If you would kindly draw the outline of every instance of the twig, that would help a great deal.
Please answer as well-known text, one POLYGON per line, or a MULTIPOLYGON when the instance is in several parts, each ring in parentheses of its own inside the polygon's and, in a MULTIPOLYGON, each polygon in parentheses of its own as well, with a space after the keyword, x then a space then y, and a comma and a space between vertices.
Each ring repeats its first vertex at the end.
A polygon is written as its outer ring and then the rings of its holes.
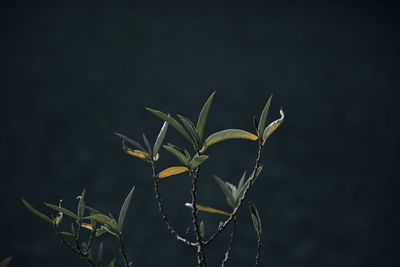
POLYGON ((126 253, 124 245, 123 240, 122 234, 120 234, 119 233, 118 238, 120 245, 120 250, 122 257, 124 261, 124 265, 127 267, 133 266, 133 262, 130 263, 128 259, 128 255, 126 253))
POLYGON ((221 267, 224 267, 227 262, 230 258, 229 256, 231 251, 232 251, 233 244, 235 235, 236 234, 237 222, 236 215, 233 219, 233 226, 232 231, 230 237, 230 239, 227 251, 226 251, 224 260, 222 262, 221 267))
POLYGON ((261 142, 259 142, 258 149, 258 154, 256 160, 254 169, 250 178, 250 180, 249 184, 244 193, 237 206, 227 220, 219 226, 217 230, 208 240, 204 241, 204 246, 206 246, 212 242, 226 227, 233 219, 238 213, 252 185, 256 177, 256 174, 258 169, 261 165, 262 151, 263 146, 261 142))
POLYGON ((255 260, 255 267, 258 267, 260 263, 261 253, 260 255, 262 243, 261 241, 261 237, 259 235, 257 242, 257 254, 255 260))
POLYGON ((200 232, 198 219, 197 214, 197 185, 199 174, 199 168, 195 169, 197 170, 191 171, 190 175, 192 178, 192 188, 191 192, 192 196, 192 216, 193 220, 192 221, 196 238, 197 256, 197 265, 200 267, 206 266, 206 260, 203 248, 203 243, 202 238, 200 232))
POLYGON ((178 234, 172 226, 169 221, 166 213, 164 209, 162 199, 160 193, 159 186, 159 182, 156 176, 155 162, 151 162, 151 164, 153 175, 152 173, 154 183, 154 187, 156 198, 158 204, 159 212, 161 213, 162 217, 162 218, 171 234, 179 241, 191 247, 196 247, 196 243, 193 243, 189 241, 189 240, 182 237, 178 234))

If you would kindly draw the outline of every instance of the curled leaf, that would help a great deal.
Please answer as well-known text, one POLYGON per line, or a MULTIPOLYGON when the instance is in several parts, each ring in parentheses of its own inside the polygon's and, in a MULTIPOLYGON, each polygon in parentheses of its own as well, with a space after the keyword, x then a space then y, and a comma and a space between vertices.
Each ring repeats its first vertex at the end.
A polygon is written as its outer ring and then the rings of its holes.
POLYGON ((249 202, 249 206, 252 220, 253 221, 253 225, 255 229, 258 236, 260 236, 262 232, 262 229, 261 220, 257 209, 253 203, 249 202))
POLYGON ((225 140, 234 139, 246 139, 248 140, 255 141, 259 138, 257 136, 253 134, 243 130, 237 129, 228 129, 213 134, 208 137, 205 141, 202 150, 201 148, 201 152, 204 152, 210 146, 225 140))
POLYGON ((280 126, 283 121, 285 117, 285 115, 282 109, 281 108, 280 113, 281 117, 277 120, 274 121, 266 127, 263 133, 263 145, 264 145, 266 141, 273 132, 280 126))
POLYGON ((135 187, 133 187, 127 196, 120 211, 118 222, 119 231, 120 231, 121 233, 122 229, 126 215, 127 211, 129 207, 134 190, 135 187))
POLYGON ((163 179, 167 177, 175 175, 189 171, 190 170, 186 167, 182 166, 176 166, 174 167, 170 167, 160 172, 157 176, 158 179, 163 179))

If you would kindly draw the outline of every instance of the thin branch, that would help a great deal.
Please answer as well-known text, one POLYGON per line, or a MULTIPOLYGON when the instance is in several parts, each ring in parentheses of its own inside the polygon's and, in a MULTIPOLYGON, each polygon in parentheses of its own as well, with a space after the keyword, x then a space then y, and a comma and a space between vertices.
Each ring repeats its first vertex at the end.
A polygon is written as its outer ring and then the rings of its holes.
POLYGON ((219 226, 217 230, 209 239, 204 242, 204 246, 206 246, 212 242, 227 226, 230 222, 232 222, 234 217, 236 217, 250 189, 253 184, 253 183, 256 178, 256 174, 258 169, 261 165, 262 151, 263 146, 261 142, 259 142, 258 149, 258 154, 256 160, 254 169, 250 178, 250 180, 249 184, 246 189, 236 208, 235 208, 233 212, 225 222, 219 226))
POLYGON ((193 217, 192 223, 194 228, 194 232, 196 237, 197 255, 197 265, 200 267, 206 266, 206 260, 203 248, 203 243, 202 238, 200 232, 198 219, 197 214, 197 185, 199 174, 199 169, 198 167, 195 171, 191 171, 190 175, 192 178, 192 188, 191 192, 192 196, 192 203, 191 201, 192 209, 192 219, 193 217))
POLYGON ((230 253, 232 250, 234 240, 236 232, 237 224, 237 220, 236 215, 233 219, 233 224, 232 231, 230 237, 230 239, 227 251, 226 251, 224 260, 222 262, 221 267, 224 267, 227 262, 230 258, 230 253))
POLYGON ((125 267, 128 267, 133 266, 133 262, 130 263, 128 259, 128 256, 125 250, 125 246, 124 246, 122 234, 120 234, 119 233, 118 238, 120 245, 120 250, 124 263, 125 267))
POLYGON ((261 253, 260 255, 262 243, 261 241, 261 237, 259 236, 258 235, 257 246, 257 254, 255 260, 255 267, 258 267, 260 263, 261 253))
POLYGON ((153 180, 154 182, 154 187, 156 198, 158 204, 159 212, 161 213, 162 217, 162 218, 171 234, 175 237, 175 239, 191 247, 196 247, 196 243, 193 243, 189 241, 189 240, 182 237, 178 234, 172 226, 169 221, 166 213, 164 209, 162 199, 160 193, 159 186, 159 182, 156 176, 155 162, 151 162, 153 180))

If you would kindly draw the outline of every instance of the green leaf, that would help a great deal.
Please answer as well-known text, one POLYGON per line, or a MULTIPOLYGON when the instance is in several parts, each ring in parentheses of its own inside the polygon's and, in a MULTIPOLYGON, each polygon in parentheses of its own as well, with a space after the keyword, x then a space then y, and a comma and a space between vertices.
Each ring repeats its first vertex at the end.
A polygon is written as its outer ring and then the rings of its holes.
POLYGON ((53 220, 49 217, 45 215, 37 210, 26 201, 22 198, 22 202, 25 207, 26 208, 33 214, 42 220, 50 224, 53 224, 53 220))
POLYGON ((171 117, 160 111, 149 108, 146 108, 147 110, 156 116, 163 120, 168 122, 170 126, 171 126, 174 128, 182 135, 194 145, 192 138, 189 135, 180 123, 171 117))
POLYGON ((81 221, 84 214, 85 208, 85 188, 82 193, 79 197, 79 201, 77 211, 78 220, 81 221))
POLYGON ((78 221, 79 220, 77 215, 71 211, 65 208, 60 207, 52 204, 44 203, 46 206, 52 209, 62 213, 67 216, 73 219, 78 221))
POLYGON ((243 186, 245 181, 246 175, 246 171, 245 171, 242 176, 238 184, 238 187, 237 188, 239 192, 240 190, 243 186))
POLYGON ((6 258, 1 261, 0 262, 0 267, 7 267, 11 261, 12 259, 12 257, 10 256, 6 258))
POLYGON ((116 259, 117 258, 113 258, 109 264, 108 267, 115 267, 116 259))
POLYGON ((135 187, 133 187, 127 196, 120 211, 118 222, 119 230, 121 233, 122 231, 123 224, 126 216, 127 211, 129 207, 134 190, 135 187))
POLYGON ((260 119, 258 126, 258 132, 260 136, 264 131, 266 125, 266 121, 268 116, 270 106, 272 98, 272 95, 271 95, 268 100, 261 114, 260 119))
MULTIPOLYGON (((84 208, 95 214, 101 214, 101 212, 99 212, 99 211, 95 209, 85 205, 84 208)), ((93 216, 87 216, 89 217, 84 217, 88 219, 89 219, 93 216)))
POLYGON ((188 166, 189 165, 189 161, 185 155, 183 154, 178 150, 175 147, 167 145, 163 145, 164 149, 166 150, 176 157, 184 166, 188 166))
POLYGON ((68 237, 75 238, 75 235, 73 233, 67 232, 61 232, 58 234, 68 237))
POLYGON ((99 244, 97 256, 97 262, 100 263, 102 262, 103 252, 104 248, 103 250, 104 247, 103 242, 100 242, 99 244))
POLYGON ((260 236, 262 232, 261 220, 257 209, 255 205, 253 203, 249 202, 249 206, 252 220, 253 221, 253 225, 255 229, 258 236, 260 236))
POLYGON ((259 124, 256 116, 253 116, 253 124, 254 128, 258 135, 259 135, 258 130, 258 126, 259 124))
POLYGON ((131 144, 134 147, 140 150, 145 151, 145 150, 141 144, 129 138, 124 135, 118 133, 114 133, 121 138, 122 138, 123 142, 127 142, 131 144))
POLYGON ((236 202, 231 190, 227 184, 221 179, 218 176, 214 175, 213 176, 217 183, 218 184, 225 195, 227 199, 228 204, 230 207, 235 208, 235 204, 236 202))
POLYGON ((228 129, 213 134, 208 137, 205 141, 202 149, 201 152, 203 152, 210 146, 225 140, 232 139, 245 139, 253 141, 255 141, 259 138, 257 136, 253 134, 243 130, 237 129, 228 129))
POLYGON ((185 156, 189 162, 191 160, 191 156, 189 152, 185 149, 184 152, 185 156))
POLYGON ((209 97, 205 104, 204 105, 200 113, 198 118, 197 125, 198 138, 201 143, 201 139, 202 140, 206 123, 209 111, 215 94, 215 90, 209 97))
POLYGON ((197 130, 193 123, 187 118, 183 116, 179 115, 178 116, 183 123, 187 130, 190 134, 194 143, 197 144, 198 144, 198 139, 197 130))
POLYGON ((108 227, 103 225, 100 229, 102 229, 111 234, 117 237, 118 238, 119 238, 119 234, 118 231, 116 231, 112 229, 111 229, 108 227))
POLYGON ((148 140, 145 134, 143 134, 143 140, 147 149, 148 152, 150 156, 152 156, 152 152, 153 150, 151 148, 150 142, 148 140))
POLYGON ((201 221, 199 227, 200 236, 203 238, 205 238, 205 233, 206 235, 205 229, 205 225, 203 221, 201 221))
POLYGON ((153 156, 155 157, 159 151, 160 148, 165 138, 167 132, 168 126, 168 122, 164 122, 164 123, 159 133, 153 148, 153 156))
POLYGON ((280 113, 281 117, 278 119, 274 121, 265 128, 263 135, 263 145, 264 145, 266 141, 273 132, 280 126, 283 121, 285 117, 285 115, 282 109, 281 108, 280 113))
MULTIPOLYGON (((92 219, 99 223, 104 225, 108 227, 108 230, 110 230, 117 234, 119 233, 119 229, 118 224, 115 220, 115 219, 110 218, 110 217, 103 214, 95 214, 91 216, 92 219)), ((105 230, 107 230, 106 228, 105 230)))
POLYGON ((194 157, 189 164, 190 168, 190 169, 194 169, 198 167, 201 164, 209 158, 209 156, 205 155, 195 155, 194 157))

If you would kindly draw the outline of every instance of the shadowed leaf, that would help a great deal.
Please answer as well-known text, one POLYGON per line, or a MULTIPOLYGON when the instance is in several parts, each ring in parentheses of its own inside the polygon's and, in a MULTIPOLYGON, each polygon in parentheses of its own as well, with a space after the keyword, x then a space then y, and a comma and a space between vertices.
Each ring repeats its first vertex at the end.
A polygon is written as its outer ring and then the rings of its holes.
MULTIPOLYGON (((121 138, 122 138, 122 140, 130 144, 134 147, 138 149, 143 151, 145 150, 143 146, 139 143, 129 138, 124 135, 118 133, 114 133, 121 138)), ((126 146, 126 144, 123 145, 126 146)))
POLYGON ((1 261, 0 262, 0 267, 7 267, 11 261, 12 259, 12 257, 10 256, 6 258, 1 261))
POLYGON ((115 267, 116 259, 117 258, 113 258, 111 262, 109 263, 108 267, 115 267))
POLYGON ((85 189, 84 189, 81 195, 80 197, 79 195, 79 201, 77 211, 78 220, 81 221, 84 214, 85 208, 85 189))
POLYGON ((60 207, 52 204, 44 203, 46 206, 52 209, 62 213, 67 216, 73 219, 78 220, 78 216, 76 214, 69 210, 65 208, 60 207))
POLYGON ((175 147, 167 145, 163 145, 164 149, 166 150, 177 158, 183 165, 187 166, 189 165, 189 161, 185 155, 177 149, 175 147))
POLYGON ((50 224, 53 224, 53 222, 51 218, 45 215, 37 210, 26 201, 22 198, 22 202, 25 207, 33 214, 42 220, 50 224))
POLYGON ((194 157, 189 164, 190 168, 193 169, 197 168, 197 167, 209 158, 209 156, 205 155, 195 155, 194 157))
POLYGON ((202 238, 205 238, 205 233, 206 235, 205 229, 205 225, 203 221, 201 221, 199 227, 200 234, 202 238))
POLYGON ((229 206, 233 208, 235 208, 235 204, 236 202, 232 192, 229 186, 221 179, 218 176, 214 175, 213 176, 214 178, 221 189, 225 195, 229 206))
POLYGON ((198 139, 197 130, 193 123, 187 118, 183 116, 179 115, 178 116, 183 123, 187 130, 190 134, 192 138, 193 142, 197 144, 198 143, 198 139))

